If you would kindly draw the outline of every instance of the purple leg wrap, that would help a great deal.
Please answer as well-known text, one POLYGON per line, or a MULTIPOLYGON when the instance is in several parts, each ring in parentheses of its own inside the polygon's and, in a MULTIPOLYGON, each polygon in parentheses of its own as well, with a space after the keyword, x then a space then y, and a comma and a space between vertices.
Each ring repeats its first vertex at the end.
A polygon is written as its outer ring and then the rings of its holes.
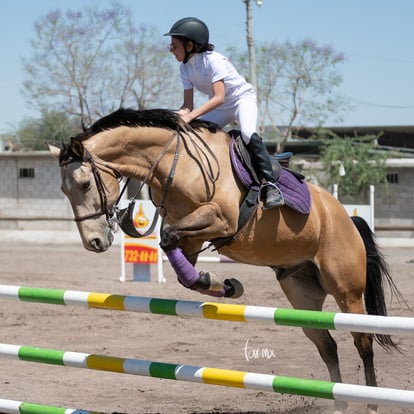
POLYGON ((177 276, 179 281, 186 287, 190 287, 196 283, 200 278, 198 273, 191 263, 187 259, 182 252, 181 248, 176 248, 165 252, 177 276))
MULTIPOLYGON (((200 278, 199 274, 191 263, 187 259, 182 252, 181 248, 176 248, 165 252, 171 265, 176 273, 178 279, 185 287, 190 288, 197 282, 198 282, 200 278)), ((209 289, 196 288, 197 291, 202 294, 205 294, 216 297, 223 297, 225 293, 224 288, 219 291, 207 290, 209 289)))

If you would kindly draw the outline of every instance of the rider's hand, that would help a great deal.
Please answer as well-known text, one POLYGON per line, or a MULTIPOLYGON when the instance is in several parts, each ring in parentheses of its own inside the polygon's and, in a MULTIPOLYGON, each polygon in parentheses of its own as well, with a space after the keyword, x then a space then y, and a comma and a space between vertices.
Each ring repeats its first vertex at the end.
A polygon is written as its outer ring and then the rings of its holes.
POLYGON ((184 122, 188 123, 192 121, 193 119, 190 109, 186 108, 183 108, 179 110, 178 113, 184 122))

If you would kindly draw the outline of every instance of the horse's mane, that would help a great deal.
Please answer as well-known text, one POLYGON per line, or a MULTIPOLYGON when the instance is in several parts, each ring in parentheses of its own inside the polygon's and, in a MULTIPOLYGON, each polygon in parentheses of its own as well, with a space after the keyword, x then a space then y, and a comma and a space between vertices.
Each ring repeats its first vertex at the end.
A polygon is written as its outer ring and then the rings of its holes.
MULTIPOLYGON (((161 128, 184 131, 185 125, 178 114, 172 110, 162 109, 136 110, 128 108, 121 108, 98 120, 83 132, 77 135, 74 139, 82 141, 102 131, 115 128, 122 126, 133 127, 150 127, 161 128)), ((198 129, 206 128, 211 132, 215 132, 219 129, 217 125, 208 121, 198 120, 193 120, 190 125, 194 129, 198 129)))
POLYGON ((200 130, 204 128, 214 133, 221 129, 215 123, 197 119, 190 123, 190 127, 182 121, 181 117, 175 112, 167 109, 136 110, 128 108, 121 108, 100 119, 82 132, 71 138, 69 143, 62 143, 62 150, 60 154, 60 164, 72 159, 81 159, 80 155, 73 149, 73 143, 80 143, 85 140, 100 132, 122 126, 133 127, 150 127, 168 129, 176 131, 187 132, 191 130, 200 130))

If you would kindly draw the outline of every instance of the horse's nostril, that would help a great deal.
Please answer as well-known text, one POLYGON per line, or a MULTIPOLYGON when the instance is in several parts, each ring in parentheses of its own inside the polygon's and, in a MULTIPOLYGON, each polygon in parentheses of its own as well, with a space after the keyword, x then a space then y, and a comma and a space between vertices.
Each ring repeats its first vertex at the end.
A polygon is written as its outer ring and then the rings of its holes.
POLYGON ((101 240, 98 238, 94 238, 90 243, 91 246, 97 251, 101 251, 103 246, 101 240))

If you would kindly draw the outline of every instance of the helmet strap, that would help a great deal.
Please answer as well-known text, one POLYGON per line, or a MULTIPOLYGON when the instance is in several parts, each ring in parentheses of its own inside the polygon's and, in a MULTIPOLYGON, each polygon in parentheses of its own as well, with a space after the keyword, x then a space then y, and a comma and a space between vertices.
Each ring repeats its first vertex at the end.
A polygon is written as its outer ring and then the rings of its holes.
POLYGON ((195 45, 193 41, 185 38, 182 38, 181 41, 183 45, 185 53, 185 56, 183 62, 184 64, 187 63, 191 56, 194 54, 195 50, 195 45), (188 42, 191 42, 193 46, 191 50, 189 51, 187 50, 187 46, 188 42))

